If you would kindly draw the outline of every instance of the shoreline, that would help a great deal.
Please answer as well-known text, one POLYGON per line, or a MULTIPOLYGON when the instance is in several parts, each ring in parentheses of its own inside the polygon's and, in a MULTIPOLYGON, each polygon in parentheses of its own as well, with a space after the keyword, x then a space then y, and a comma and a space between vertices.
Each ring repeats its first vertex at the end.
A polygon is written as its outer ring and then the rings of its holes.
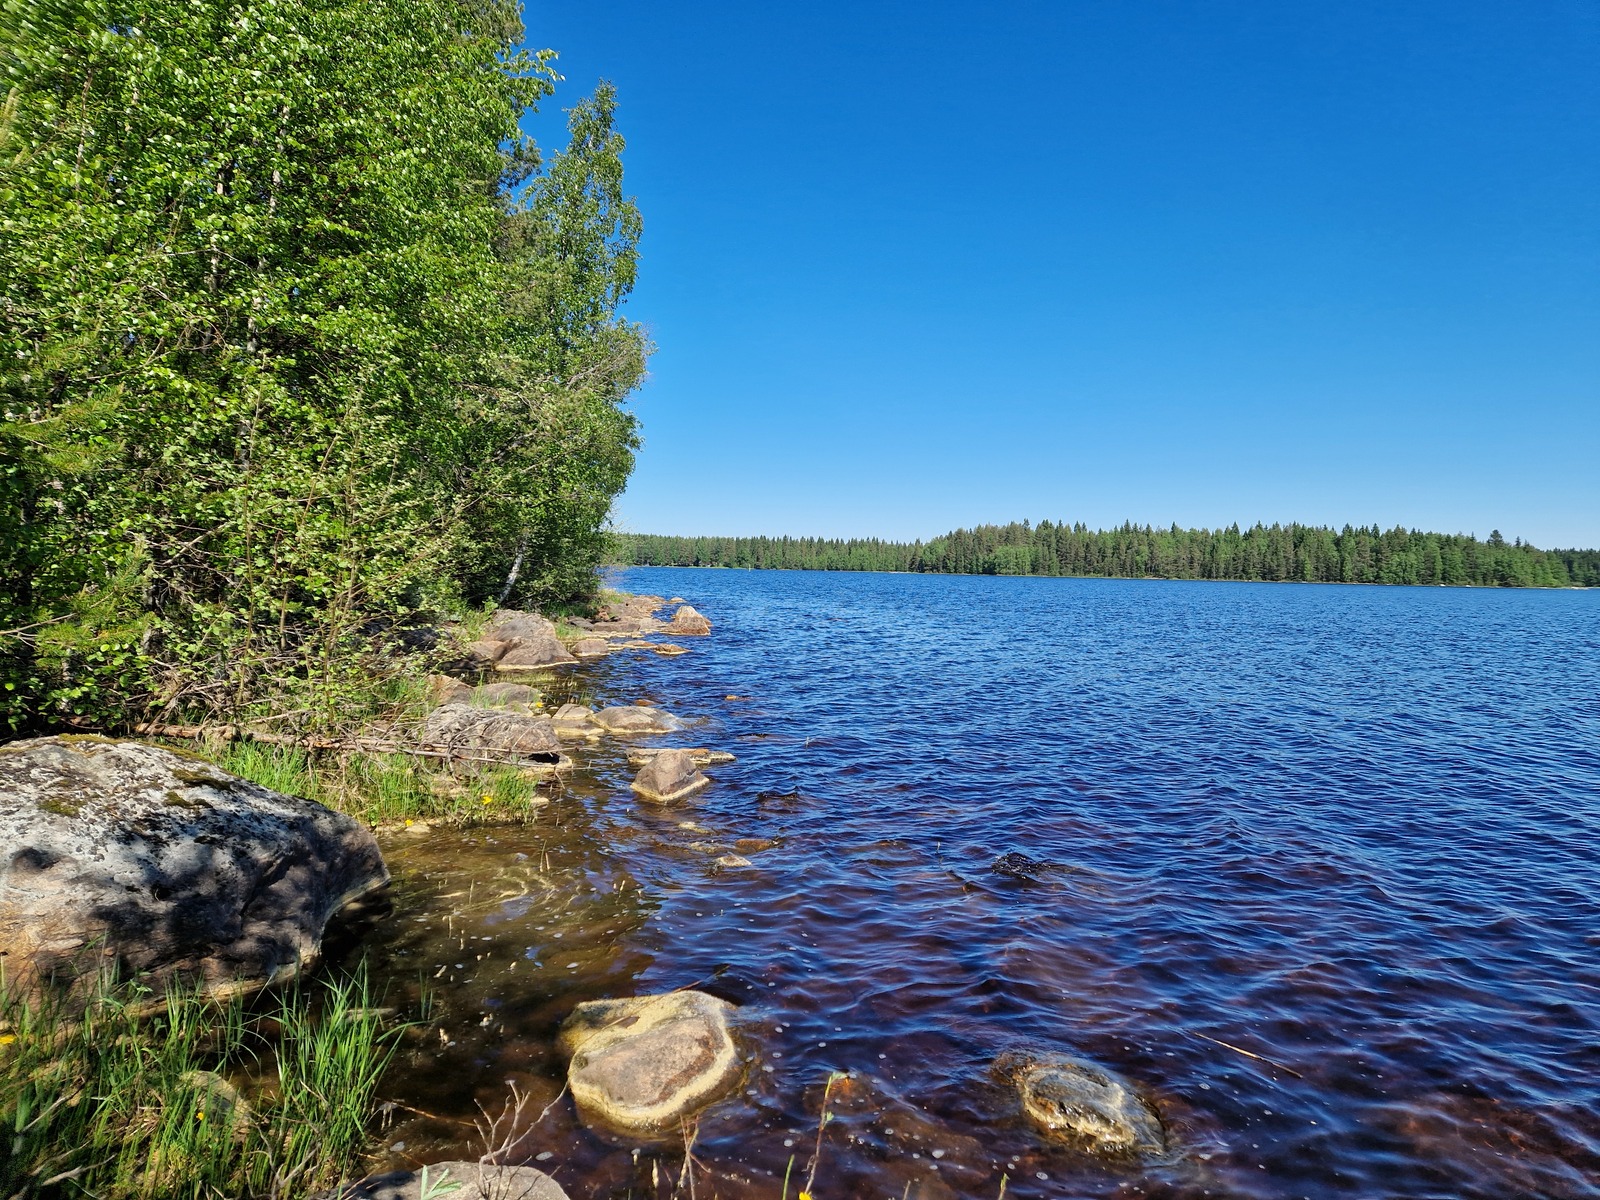
POLYGON ((605 571, 662 570, 764 571, 840 575, 887 575, 908 577, 1127 582, 1316 586, 1379 588, 1385 589, 1470 590, 1493 592, 1549 592, 1600 591, 1600 586, 1577 583, 1561 585, 1533 584, 1505 584, 1391 583, 1335 580, 1329 581, 1304 580, 1224 579, 1143 575, 1138 576, 1058 574, 1054 575, 932 571, 860 570, 847 568, 775 567, 747 567, 716 564, 689 566, 674 564, 631 564, 606 566, 605 571))

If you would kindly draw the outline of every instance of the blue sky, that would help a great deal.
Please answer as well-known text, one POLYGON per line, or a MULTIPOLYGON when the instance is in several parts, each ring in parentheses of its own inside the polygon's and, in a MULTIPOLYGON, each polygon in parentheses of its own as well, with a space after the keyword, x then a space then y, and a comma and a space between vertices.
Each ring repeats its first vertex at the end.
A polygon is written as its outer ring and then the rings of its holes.
POLYGON ((660 346, 635 404, 646 440, 617 521, 634 532, 929 537, 971 523, 1043 518, 1109 524, 1376 523, 1523 537, 1545 546, 1600 545, 1600 11, 1594 0, 1303 3, 1062 0, 1050 3, 530 3, 529 45, 555 47, 567 82, 529 126, 547 147, 559 142, 561 108, 607 77, 618 86, 628 186, 645 214, 642 279, 627 309, 660 346))

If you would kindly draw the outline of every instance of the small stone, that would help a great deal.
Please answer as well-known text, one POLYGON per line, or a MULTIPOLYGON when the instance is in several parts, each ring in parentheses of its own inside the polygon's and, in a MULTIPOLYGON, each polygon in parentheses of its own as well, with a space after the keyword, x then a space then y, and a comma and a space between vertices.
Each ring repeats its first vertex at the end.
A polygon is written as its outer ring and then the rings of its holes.
POLYGON ((750 868, 754 865, 750 860, 740 855, 730 853, 719 856, 715 861, 718 866, 728 869, 750 868))

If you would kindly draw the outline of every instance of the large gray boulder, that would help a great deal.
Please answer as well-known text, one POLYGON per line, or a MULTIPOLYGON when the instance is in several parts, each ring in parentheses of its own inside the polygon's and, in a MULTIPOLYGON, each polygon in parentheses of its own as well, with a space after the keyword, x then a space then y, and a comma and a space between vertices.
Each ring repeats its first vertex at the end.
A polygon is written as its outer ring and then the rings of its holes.
POLYGON ((206 760, 144 743, 87 737, 58 737, 15 742, 0 748, 0 958, 8 985, 33 994, 51 985, 80 1000, 100 971, 140 977, 158 993, 170 984, 195 985, 218 995, 290 978, 317 960, 326 923, 342 906, 384 885, 389 877, 373 835, 355 820, 307 800, 280 794, 222 771, 206 760))
POLYGON ((728 1026, 733 1005, 704 993, 688 990, 659 995, 581 1003, 561 1028, 558 1045, 570 1057, 568 1082, 580 1114, 589 1123, 636 1137, 676 1134, 680 1120, 695 1113, 734 1089, 744 1073, 745 1061, 728 1026))
POLYGON ((536 1168, 456 1161, 448 1161, 431 1165, 416 1172, 398 1171, 369 1177, 330 1194, 325 1200, 446 1200, 540 1200, 569 1200, 567 1193, 548 1175, 536 1168), (424 1170, 427 1177, 428 1191, 424 1192, 424 1170))
POLYGON ((993 1071, 1016 1088, 1024 1114, 1050 1138, 1069 1143, 1079 1150, 1116 1157, 1132 1157, 1162 1154, 1167 1144, 1159 1116, 1132 1084, 1104 1068, 1072 1055, 1007 1052, 996 1060, 993 1071))

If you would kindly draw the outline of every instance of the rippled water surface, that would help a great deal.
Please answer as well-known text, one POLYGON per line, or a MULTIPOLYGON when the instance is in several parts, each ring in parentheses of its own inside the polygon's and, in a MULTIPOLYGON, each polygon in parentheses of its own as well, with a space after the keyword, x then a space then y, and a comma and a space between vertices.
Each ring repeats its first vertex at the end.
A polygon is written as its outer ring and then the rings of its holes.
POLYGON ((737 1002, 757 1063, 743 1092, 705 1114, 694 1141, 698 1196, 778 1196, 793 1156, 792 1197, 816 1150, 820 1097, 830 1070, 852 1073, 834 1089, 813 1191, 824 1197, 980 1197, 1011 1196, 1600 1197, 1600 593, 638 569, 621 578, 628 590, 688 597, 717 627, 680 659, 625 654, 575 669, 566 685, 597 703, 652 699, 695 724, 661 743, 732 749, 709 792, 666 812, 634 802, 622 745, 603 742, 532 826, 404 838, 386 847, 396 878, 396 912, 375 934, 380 967, 399 996, 430 980, 433 1024, 413 1035, 392 1078, 395 1162, 427 1161, 469 1141, 477 1104, 500 1113, 510 1079, 529 1095, 520 1147, 579 1196, 667 1196, 683 1173, 683 1147, 618 1147, 585 1131, 572 1114, 550 1038, 577 1000, 697 986, 737 1002), (989 1069, 997 1053, 1017 1047, 1075 1052, 1118 1071, 1144 1088, 1173 1137, 1171 1161, 1102 1165, 1039 1140, 989 1069), (753 866, 718 867, 731 850, 753 866))

